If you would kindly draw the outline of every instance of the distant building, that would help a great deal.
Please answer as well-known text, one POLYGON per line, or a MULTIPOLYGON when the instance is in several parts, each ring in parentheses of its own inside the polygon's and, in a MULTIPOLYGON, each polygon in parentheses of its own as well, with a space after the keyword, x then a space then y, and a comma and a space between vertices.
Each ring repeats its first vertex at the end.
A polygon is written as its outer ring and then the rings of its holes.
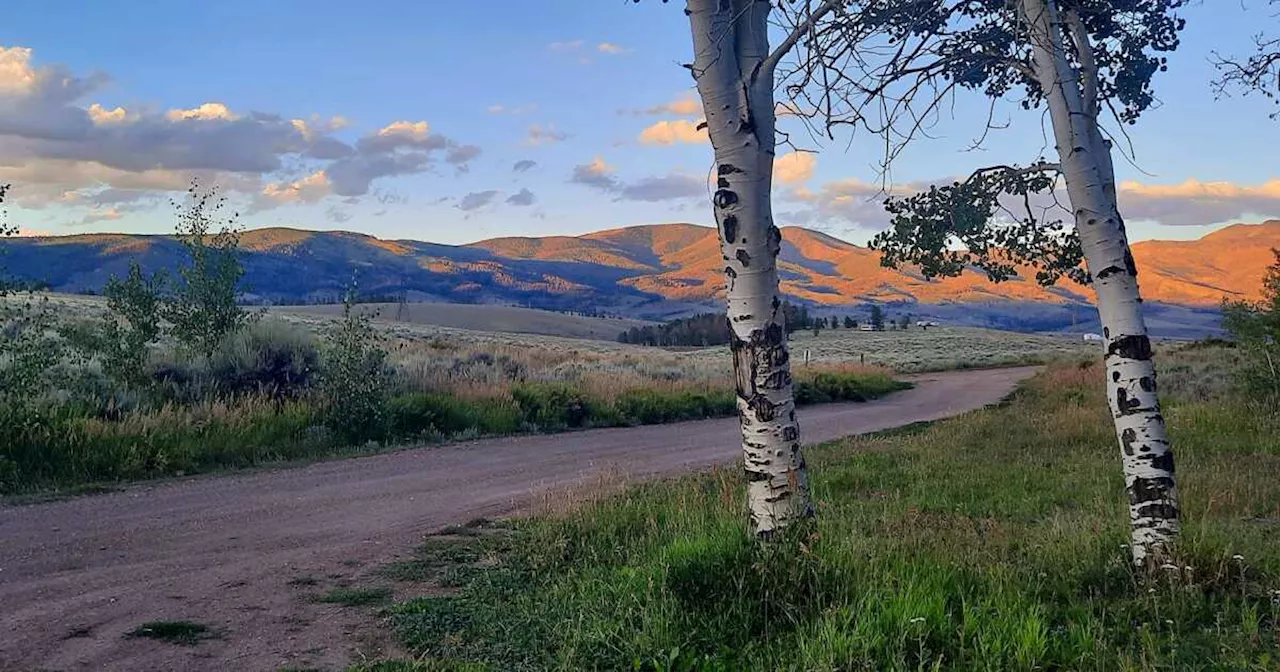
POLYGON ((1083 340, 1089 342, 1101 342, 1106 341, 1102 335, 1093 333, 1084 333, 1083 336, 1083 340))
POLYGON ((874 327, 869 323, 861 323, 858 327, 858 331, 875 331, 874 327))

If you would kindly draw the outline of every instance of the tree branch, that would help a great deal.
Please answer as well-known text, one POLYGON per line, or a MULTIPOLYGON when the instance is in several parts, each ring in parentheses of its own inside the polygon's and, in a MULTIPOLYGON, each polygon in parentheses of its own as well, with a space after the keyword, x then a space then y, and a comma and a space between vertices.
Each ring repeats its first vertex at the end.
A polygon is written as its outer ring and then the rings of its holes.
POLYGON ((826 0, 803 21, 796 25, 788 35, 756 69, 751 76, 751 84, 755 82, 758 77, 772 78, 778 64, 803 36, 810 31, 819 20, 842 2, 844 0, 826 0))
POLYGON ((1099 111, 1098 106, 1098 85, 1099 77, 1098 67, 1086 28, 1078 13, 1074 10, 1065 10, 1063 14, 1076 49, 1078 59, 1080 63, 1083 82, 1082 89, 1084 107, 1087 114, 1096 119, 1099 111))

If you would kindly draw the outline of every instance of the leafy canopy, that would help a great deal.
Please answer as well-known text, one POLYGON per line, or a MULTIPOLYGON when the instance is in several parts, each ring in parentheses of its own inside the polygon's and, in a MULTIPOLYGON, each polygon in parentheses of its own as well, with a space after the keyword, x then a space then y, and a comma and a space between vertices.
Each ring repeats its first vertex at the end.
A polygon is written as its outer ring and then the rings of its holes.
MULTIPOLYGON (((1062 176, 1060 165, 1039 160, 1028 166, 996 166, 977 170, 967 178, 906 197, 886 199, 886 208, 892 216, 891 228, 874 239, 871 247, 883 251, 882 265, 916 264, 927 277, 959 275, 969 265, 983 270, 995 282, 1013 277, 1021 264, 1036 268, 1036 282, 1051 285, 1065 275, 1080 283, 1088 281, 1076 232, 1052 212, 1067 212, 1053 198, 1062 176)), ((1032 44, 1015 4, 1004 0, 875 0, 868 15, 888 36, 873 52, 863 87, 868 96, 887 96, 881 131, 905 142, 922 130, 926 119, 958 90, 979 91, 994 102, 1017 95, 1024 110, 1044 106, 1047 96, 1032 67, 1032 44)), ((1045 0, 1058 5, 1062 43, 1076 79, 1059 84, 1077 88, 1096 129, 1103 107, 1121 124, 1132 124, 1156 102, 1152 83, 1156 73, 1167 69, 1166 53, 1175 50, 1185 22, 1176 12, 1187 0, 1045 0)))

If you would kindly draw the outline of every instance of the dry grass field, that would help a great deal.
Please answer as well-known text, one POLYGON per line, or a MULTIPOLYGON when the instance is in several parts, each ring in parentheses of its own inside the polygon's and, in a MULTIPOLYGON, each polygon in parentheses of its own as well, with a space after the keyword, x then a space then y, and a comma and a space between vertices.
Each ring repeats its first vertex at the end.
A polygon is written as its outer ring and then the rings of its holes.
MULTIPOLYGON (((660 379, 728 379, 730 363, 727 346, 669 349, 616 343, 613 339, 624 329, 649 323, 643 321, 585 317, 507 306, 431 304, 407 304, 404 320, 395 320, 397 304, 361 304, 360 310, 380 311, 375 326, 390 339, 394 361, 408 361, 446 354, 466 356, 482 353, 504 356, 530 366, 544 379, 564 379, 567 367, 577 371, 597 370, 606 381, 623 370, 644 372, 644 376, 660 379)), ((1099 355, 1100 345, 1081 341, 1080 336, 1019 333, 970 327, 939 326, 924 330, 914 327, 904 331, 865 332, 847 329, 825 329, 816 337, 807 331, 791 334, 792 359, 799 368, 807 360, 816 369, 855 364, 907 373, 968 368, 1012 366, 1099 355)), ((341 305, 280 307, 271 309, 270 314, 319 334, 335 323, 341 312, 341 305)), ((105 302, 99 297, 50 294, 65 317, 93 317, 105 310, 105 302)))
MULTIPOLYGON (((513 306, 434 303, 408 303, 403 305, 392 303, 360 304, 358 310, 373 315, 378 321, 413 323, 472 330, 532 334, 614 341, 619 333, 633 327, 642 327, 653 323, 641 320, 582 316, 513 306)), ((273 306, 271 313, 334 316, 341 315, 342 305, 330 305, 273 306)))

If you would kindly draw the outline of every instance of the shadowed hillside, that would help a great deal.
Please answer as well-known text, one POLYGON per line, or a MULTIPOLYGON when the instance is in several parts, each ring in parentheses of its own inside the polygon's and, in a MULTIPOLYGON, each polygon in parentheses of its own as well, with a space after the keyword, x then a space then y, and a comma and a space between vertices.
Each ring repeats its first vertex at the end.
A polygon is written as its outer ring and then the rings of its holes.
MULTIPOLYGON (((422 301, 473 304, 493 303, 654 319, 690 314, 719 304, 725 286, 716 230, 691 224, 660 224, 607 230, 576 237, 498 238, 460 246, 406 240, 388 241, 357 233, 271 228, 244 233, 246 301, 293 304, 335 302, 354 273, 364 294, 422 301)), ((1068 281, 1047 290, 1026 277, 991 284, 981 272, 967 271, 958 277, 928 280, 909 269, 882 268, 878 253, 816 231, 784 227, 780 271, 784 294, 823 310, 840 313, 869 302, 895 305, 900 311, 941 316, 952 321, 1006 328, 1083 330, 1091 328, 1090 290, 1068 281)), ((1197 333, 1223 297, 1256 299, 1272 247, 1280 247, 1280 220, 1253 225, 1236 224, 1195 241, 1147 241, 1133 245, 1144 294, 1154 314, 1164 310, 1171 330, 1186 326, 1197 333)), ((137 259, 147 270, 174 269, 182 249, 171 236, 95 234, 7 240, 7 267, 19 278, 46 282, 55 291, 89 293, 99 291, 109 277, 126 273, 130 259, 137 259)))

